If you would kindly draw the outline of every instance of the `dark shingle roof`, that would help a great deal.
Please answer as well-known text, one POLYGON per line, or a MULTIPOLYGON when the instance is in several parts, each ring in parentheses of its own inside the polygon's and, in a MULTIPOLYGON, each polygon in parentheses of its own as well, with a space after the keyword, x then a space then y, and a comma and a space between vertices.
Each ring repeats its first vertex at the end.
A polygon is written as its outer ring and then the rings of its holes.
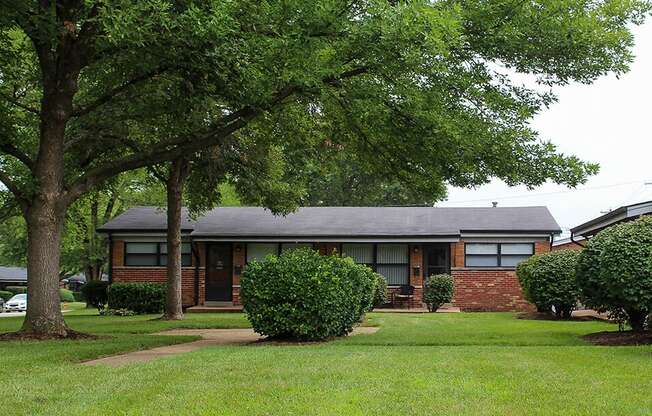
MULTIPOLYGON (((156 207, 151 207, 138 206, 129 209, 125 212, 105 224, 97 229, 101 231, 131 230, 136 231, 165 231, 167 228, 166 210, 156 207)), ((182 208, 182 230, 187 231, 191 231, 194 225, 194 221, 190 220, 187 209, 182 208)))
POLYGON ((27 282, 27 269, 20 267, 16 267, 0 266, 0 282, 27 282))
MULTIPOLYGON (((284 217, 273 215, 270 211, 256 207, 223 207, 213 209, 188 226, 193 227, 192 236, 255 237, 327 236, 331 237, 344 236, 443 236, 458 235, 463 232, 534 232, 559 233, 560 228, 546 207, 446 208, 420 207, 306 207, 284 217)), ((119 230, 165 230, 165 214, 155 208, 138 207, 131 209, 102 227, 102 231, 119 230)))

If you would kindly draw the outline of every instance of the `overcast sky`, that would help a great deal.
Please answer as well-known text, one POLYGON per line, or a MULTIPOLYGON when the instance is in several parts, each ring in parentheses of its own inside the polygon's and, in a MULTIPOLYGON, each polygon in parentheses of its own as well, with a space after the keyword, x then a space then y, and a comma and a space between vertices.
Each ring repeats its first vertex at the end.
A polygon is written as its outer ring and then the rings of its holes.
POLYGON ((586 184, 574 190, 560 186, 548 184, 531 191, 521 187, 510 188, 499 180, 477 189, 450 188, 448 200, 441 202, 437 206, 490 206, 492 201, 498 201, 499 206, 520 206, 547 205, 563 230, 570 228, 620 206, 652 199, 652 144, 650 129, 652 121, 652 21, 648 20, 646 25, 634 28, 636 45, 634 51, 636 57, 629 72, 619 79, 614 76, 603 77, 591 85, 570 85, 556 89, 558 101, 534 119, 532 125, 540 132, 540 136, 556 144, 563 153, 578 155, 581 159, 600 163, 600 173, 590 178, 586 184))

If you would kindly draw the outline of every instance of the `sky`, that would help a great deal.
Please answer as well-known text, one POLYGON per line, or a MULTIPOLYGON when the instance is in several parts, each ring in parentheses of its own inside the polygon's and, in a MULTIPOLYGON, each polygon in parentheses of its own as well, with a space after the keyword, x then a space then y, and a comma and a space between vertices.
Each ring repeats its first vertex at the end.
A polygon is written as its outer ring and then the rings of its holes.
POLYGON ((636 56, 629 72, 618 78, 612 75, 602 77, 591 85, 573 84, 553 89, 559 100, 537 115, 531 124, 539 133, 541 138, 556 144, 560 152, 576 155, 584 160, 599 163, 600 173, 588 179, 586 184, 574 189, 548 183, 529 192, 525 187, 509 187, 499 180, 475 189, 449 188, 449 198, 436 206, 491 206, 491 201, 497 201, 499 206, 525 206, 546 205, 564 231, 620 206, 652 199, 652 21, 648 20, 646 24, 633 29, 636 44, 633 51, 636 56))

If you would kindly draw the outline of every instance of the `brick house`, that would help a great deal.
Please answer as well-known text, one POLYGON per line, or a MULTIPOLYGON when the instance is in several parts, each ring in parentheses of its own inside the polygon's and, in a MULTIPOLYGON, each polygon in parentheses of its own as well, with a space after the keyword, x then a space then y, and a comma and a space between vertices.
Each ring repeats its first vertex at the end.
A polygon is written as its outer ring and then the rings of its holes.
MULTIPOLYGON (((298 247, 310 247, 324 254, 348 255, 357 262, 367 264, 387 279, 390 291, 412 286, 414 294, 407 306, 414 307, 421 306, 424 277, 439 273, 451 273, 455 282, 454 305, 466 311, 509 311, 526 310, 531 306, 524 300, 515 273, 515 265, 533 254, 550 250, 553 236, 560 233, 559 227, 546 207, 443 208, 421 207, 306 207, 284 217, 273 215, 263 208, 247 207, 225 207, 213 209, 195 220, 190 220, 184 210, 183 229, 183 306, 239 304, 240 275, 248 262, 298 247)), ((166 216, 163 210, 152 207, 134 207, 102 226, 98 231, 107 234, 110 246, 110 279, 114 282, 166 282, 166 216)))

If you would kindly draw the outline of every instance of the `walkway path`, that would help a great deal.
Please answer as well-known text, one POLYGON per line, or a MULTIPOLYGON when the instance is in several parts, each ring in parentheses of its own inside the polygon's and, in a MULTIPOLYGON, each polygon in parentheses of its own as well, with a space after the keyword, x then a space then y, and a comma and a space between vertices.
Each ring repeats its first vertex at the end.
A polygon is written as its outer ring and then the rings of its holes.
MULTIPOLYGON (((220 345, 244 345, 256 343, 265 338, 256 333, 251 329, 174 329, 154 334, 155 335, 188 335, 201 336, 201 340, 185 343, 154 348, 149 350, 137 351, 83 362, 82 365, 105 365, 113 367, 117 367, 133 363, 150 361, 158 358, 190 352, 204 347, 220 345)), ((379 328, 375 327, 356 327, 350 335, 365 334, 375 333, 379 328)))

